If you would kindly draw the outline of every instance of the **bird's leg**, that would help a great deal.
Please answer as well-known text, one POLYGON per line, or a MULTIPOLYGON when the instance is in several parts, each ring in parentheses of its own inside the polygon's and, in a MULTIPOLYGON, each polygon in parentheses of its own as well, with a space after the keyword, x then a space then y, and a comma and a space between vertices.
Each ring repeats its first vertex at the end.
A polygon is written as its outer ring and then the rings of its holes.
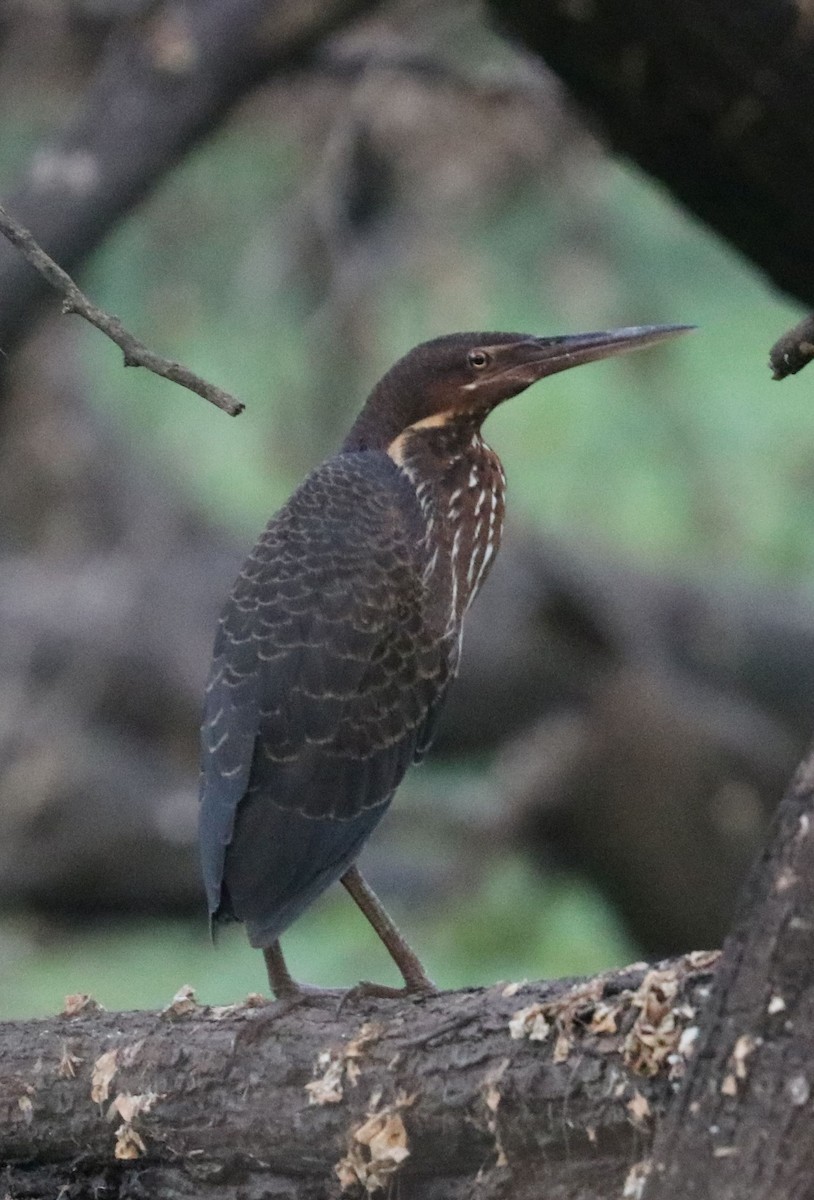
POLYGON ((341 882, 368 920, 390 954, 402 975, 405 985, 404 989, 396 989, 378 985, 365 983, 352 990, 352 994, 362 994, 388 997, 419 993, 435 993, 437 989, 424 970, 420 961, 385 910, 375 893, 366 882, 355 865, 347 870, 341 878, 341 882))
POLYGON ((270 987, 276 1001, 273 1014, 275 1018, 287 1015, 291 1010, 305 1003, 334 1002, 344 994, 339 991, 303 985, 294 980, 289 971, 278 939, 271 946, 262 948, 270 987))
POLYGON ((289 1000, 300 996, 303 991, 290 974, 282 952, 279 939, 270 946, 263 949, 263 954, 266 965, 270 989, 277 1000, 289 1000))

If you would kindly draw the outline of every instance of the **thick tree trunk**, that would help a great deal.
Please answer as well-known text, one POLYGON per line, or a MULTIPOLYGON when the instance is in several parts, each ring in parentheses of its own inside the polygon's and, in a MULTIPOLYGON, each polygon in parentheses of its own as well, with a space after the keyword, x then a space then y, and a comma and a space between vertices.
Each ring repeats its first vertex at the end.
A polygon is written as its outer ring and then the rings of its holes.
POLYGON ((745 889, 740 913, 724 947, 696 1054, 678 1096, 661 1125, 653 1157, 654 1169, 645 1194, 648 1200, 741 1200, 749 1197, 776 1200, 810 1200, 814 1195, 814 1154, 812 1086, 814 1082, 814 752, 800 767, 778 810, 772 836, 745 889))
POLYGON ((571 0, 560 3, 540 3, 536 0, 488 0, 500 28, 546 60, 613 145, 665 184, 671 193, 765 271, 775 284, 810 307, 814 306, 814 239, 810 218, 810 200, 814 187, 814 138, 810 118, 814 97, 814 45, 811 6, 791 0, 678 0, 571 0))
POLYGON ((616 1196, 649 1142, 653 1119, 664 1109, 682 1072, 693 1026, 708 996, 714 955, 695 955, 650 969, 642 966, 596 978, 448 993, 422 1002, 348 1001, 339 1011, 336 993, 287 1012, 278 1005, 207 1011, 182 998, 165 1014, 84 1012, 43 1021, 0 1025, 0 1161, 7 1164, 3 1181, 11 1196, 52 1200, 62 1189, 79 1198, 104 1185, 107 1195, 255 1200, 273 1197, 313 1200, 378 1194, 397 1195, 403 1200, 498 1200, 584 1200, 616 1196))

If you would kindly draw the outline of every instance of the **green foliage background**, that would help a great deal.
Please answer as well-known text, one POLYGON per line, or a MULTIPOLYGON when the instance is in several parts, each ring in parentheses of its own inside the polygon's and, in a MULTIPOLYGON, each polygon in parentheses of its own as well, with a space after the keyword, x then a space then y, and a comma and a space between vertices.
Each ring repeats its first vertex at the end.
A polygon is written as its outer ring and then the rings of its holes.
MULTIPOLYGON (((814 578, 814 408, 809 374, 776 386, 766 367, 768 344, 798 316, 751 271, 636 174, 610 162, 593 170, 581 201, 544 181, 528 183, 498 204, 473 204, 447 221, 447 259, 462 266, 462 287, 451 290, 447 272, 417 253, 370 275, 365 288, 372 352, 357 372, 366 385, 413 343, 453 328, 515 328, 543 334, 639 323, 695 322, 699 333, 650 352, 560 375, 499 410, 486 428, 508 471, 511 515, 575 538, 590 539, 667 569, 754 575, 808 591, 814 578)), ((94 331, 83 331, 83 359, 96 403, 142 453, 250 544, 258 529, 310 465, 330 450, 364 395, 339 374, 328 388, 331 410, 316 411, 310 397, 327 395, 320 319, 291 259, 305 168, 295 144, 251 122, 237 138, 230 130, 196 153, 104 247, 82 279, 89 293, 154 347, 181 359, 245 399, 248 412, 233 422, 198 399, 142 372, 122 371, 119 354, 94 331)), ((637 955, 610 911, 580 879, 541 874, 502 853, 453 893, 409 904, 396 913, 440 984, 450 986, 593 971, 637 955)), ((205 1002, 222 1003, 265 987, 261 958, 235 930, 214 950, 207 944, 203 915, 196 925, 154 922, 59 931, 19 917, 0 922, 0 1016, 54 1013, 68 991, 91 991, 110 1008, 163 1005, 183 982, 194 984, 205 1002)), ((379 946, 343 896, 331 894, 298 924, 286 941, 295 973, 314 983, 351 983, 361 977, 394 978, 379 946)), ((5 143, 4 169, 21 156, 37 131, 28 129, 5 143)), ((416 784, 408 783, 396 804, 409 809, 416 784)))
MULTIPOLYGON (((367 301, 375 350, 360 371, 367 388, 392 361, 416 342, 454 328, 513 328, 541 333, 661 322, 697 324, 698 334, 647 352, 559 375, 496 412, 486 429, 508 468, 512 513, 574 537, 590 537, 658 563, 736 570, 803 583, 814 577, 812 462, 814 411, 805 374, 775 385, 767 368, 768 345, 799 313, 735 255, 632 170, 607 161, 577 215, 557 189, 529 185, 497 209, 463 211, 447 232, 451 253, 467 265, 463 286, 452 294, 444 270, 415 258, 370 278, 367 301)), ((144 372, 121 373, 119 353, 89 329, 84 335, 97 401, 211 511, 252 536, 309 467, 330 451, 364 397, 336 377, 333 411, 312 413, 309 398, 320 392, 320 328, 288 257, 291 230, 274 212, 288 212, 301 183, 294 149, 274 144, 264 129, 262 137, 222 137, 192 157, 97 256, 84 282, 100 303, 123 315, 145 337, 228 387, 248 403, 248 411, 236 422, 144 372)))

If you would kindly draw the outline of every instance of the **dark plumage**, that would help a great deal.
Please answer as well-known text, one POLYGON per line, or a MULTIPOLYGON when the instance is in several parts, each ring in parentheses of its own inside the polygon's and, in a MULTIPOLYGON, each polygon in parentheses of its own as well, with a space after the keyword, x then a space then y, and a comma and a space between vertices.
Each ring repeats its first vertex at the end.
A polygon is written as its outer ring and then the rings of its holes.
POLYGON ((411 763, 424 755, 459 658, 463 616, 494 562, 502 528, 504 479, 500 462, 479 436, 482 422, 495 405, 547 374, 680 333, 683 327, 657 327, 552 339, 498 333, 456 334, 419 346, 394 366, 374 390, 339 453, 318 466, 269 523, 241 571, 221 616, 206 695, 202 733, 201 844, 204 877, 212 920, 242 919, 253 945, 264 948, 272 986, 278 995, 294 990, 277 945, 280 935, 325 888, 340 877, 381 934, 400 966, 409 989, 431 984, 352 865, 411 763))

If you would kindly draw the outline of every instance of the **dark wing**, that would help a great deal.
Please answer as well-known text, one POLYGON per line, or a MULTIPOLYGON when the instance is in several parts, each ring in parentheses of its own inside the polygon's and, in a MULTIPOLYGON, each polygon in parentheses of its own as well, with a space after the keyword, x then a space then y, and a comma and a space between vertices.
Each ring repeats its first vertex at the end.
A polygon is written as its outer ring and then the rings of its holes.
POLYGON ((453 667, 449 642, 426 627, 420 514, 411 485, 384 454, 341 455, 318 468, 268 526, 243 569, 223 612, 207 694, 202 735, 203 756, 201 845, 210 912, 246 919, 253 940, 265 945, 352 862, 419 748, 453 667))

